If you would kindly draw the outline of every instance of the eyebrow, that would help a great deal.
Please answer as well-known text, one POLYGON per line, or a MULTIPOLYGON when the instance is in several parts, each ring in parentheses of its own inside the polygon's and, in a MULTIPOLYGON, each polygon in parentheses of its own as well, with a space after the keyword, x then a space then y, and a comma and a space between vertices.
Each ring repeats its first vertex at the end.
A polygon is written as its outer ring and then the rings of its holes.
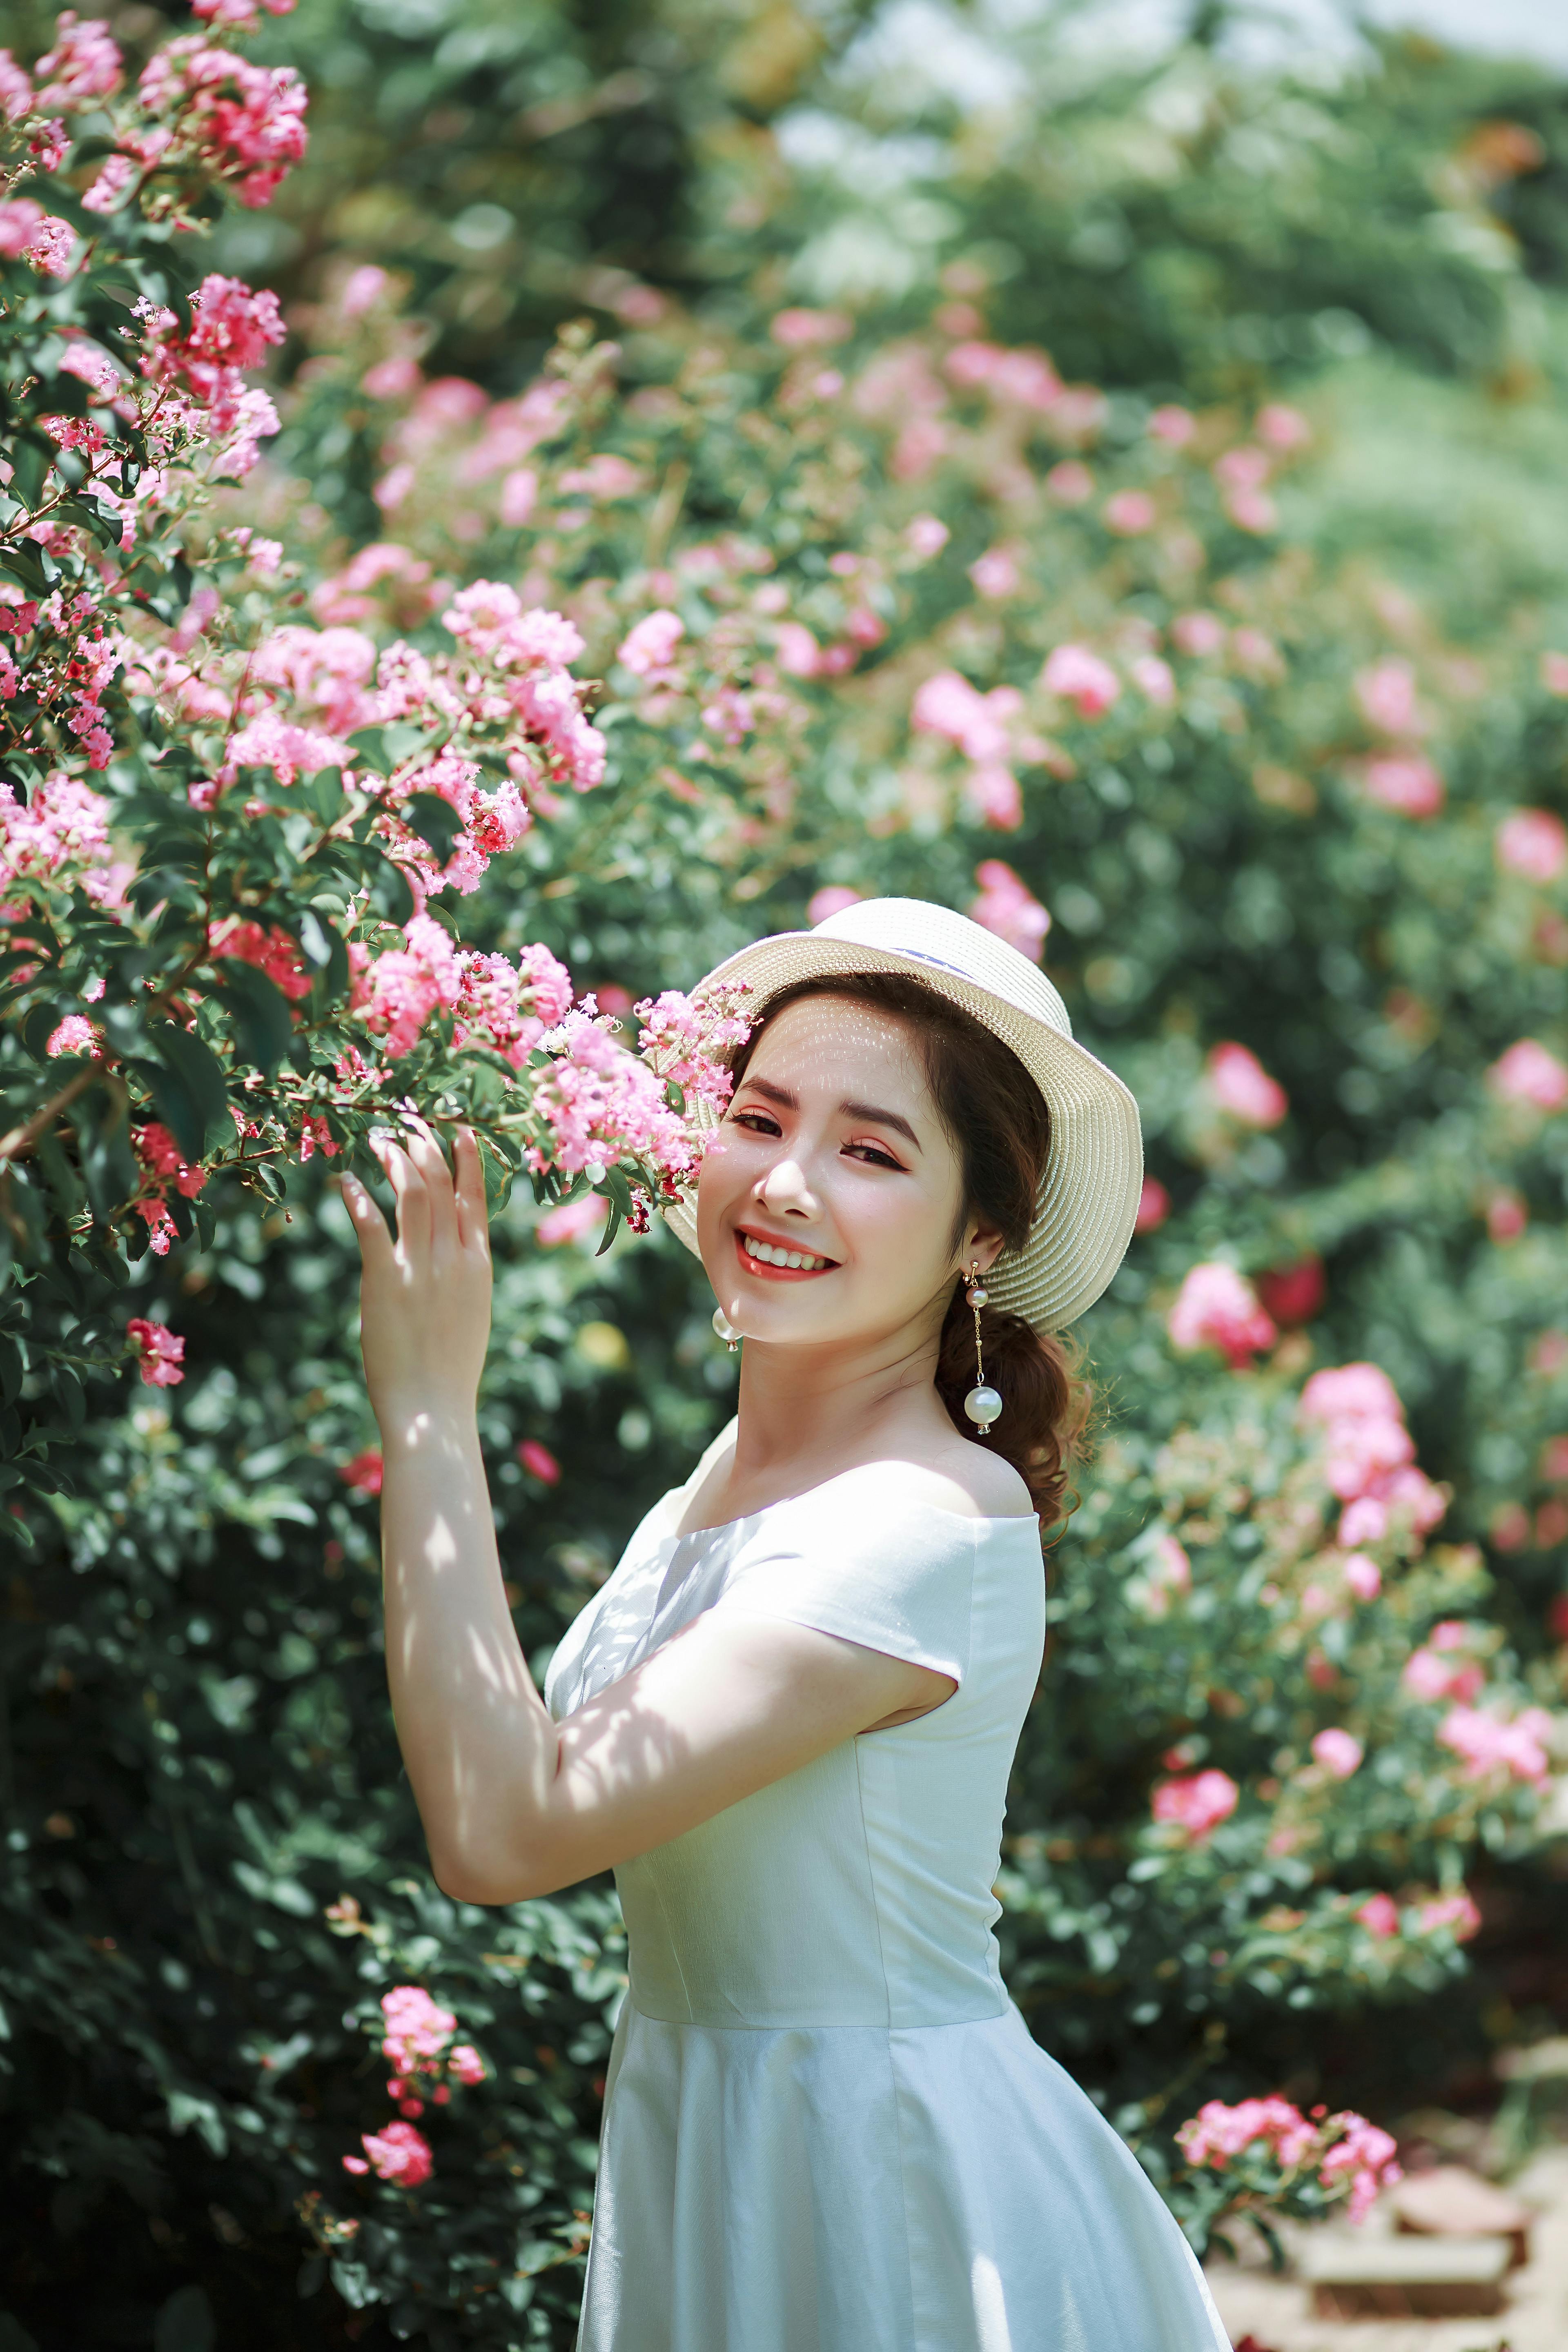
MULTIPOLYGON (((904 1137, 918 1152, 922 1149, 913 1127, 900 1114, 864 1101, 846 1099, 838 1106, 840 1112, 848 1117, 867 1119, 892 1129, 904 1137)), ((742 1081, 742 1087, 749 1087, 783 1108, 798 1109, 798 1096, 792 1090, 763 1079, 748 1076, 742 1081)))

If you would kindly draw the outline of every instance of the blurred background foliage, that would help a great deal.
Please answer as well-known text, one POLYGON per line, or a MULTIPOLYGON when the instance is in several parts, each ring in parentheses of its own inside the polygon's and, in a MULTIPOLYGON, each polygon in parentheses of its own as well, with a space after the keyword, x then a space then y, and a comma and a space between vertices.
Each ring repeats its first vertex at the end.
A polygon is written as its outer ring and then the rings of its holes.
MULTIPOLYGON (((1451 1562, 1458 1607, 1506 1633, 1543 1696, 1561 1686, 1563 1548, 1541 1449, 1568 1421, 1563 1362, 1541 1344, 1563 1317, 1563 1144, 1502 1136, 1478 1102, 1478 1071, 1523 1031, 1563 1038, 1563 958, 1529 950, 1539 903, 1494 889, 1489 824, 1513 803, 1568 811, 1568 702, 1526 685, 1540 644, 1567 644, 1568 89, 1544 73, 1391 37, 1348 67, 1238 68, 1215 7, 1173 53, 1136 64, 1096 51, 1092 8, 1002 16, 921 5, 805 8, 782 0, 563 6, 503 0, 307 0, 262 40, 311 83, 311 154, 271 210, 225 222, 215 260, 286 296, 297 388, 275 465, 295 529, 346 549, 375 536, 384 415, 332 376, 311 318, 353 266, 375 261, 407 278, 424 369, 509 394, 531 379, 560 321, 586 314, 638 350, 636 289, 662 289, 701 331, 758 334, 784 301, 845 306, 860 355, 927 317, 934 288, 1110 393, 1110 443, 1131 446, 1157 400, 1245 409, 1284 387, 1311 416, 1320 455, 1280 489, 1299 571, 1258 577, 1256 621, 1290 644, 1293 598, 1344 598, 1363 638, 1452 682, 1442 738, 1454 811, 1439 835, 1348 809, 1338 784, 1258 794, 1247 742, 1185 733, 1168 760, 1129 746, 1031 795, 1005 856, 1056 915, 1048 961, 1085 1035, 1138 1086, 1173 1217, 1142 1242, 1086 1336, 1121 1436, 1055 1569, 1064 1663, 1021 1765, 1005 1929, 1009 1969, 1037 2026, 1135 2135, 1217 2091, 1485 2115, 1497 2048, 1568 2022, 1560 1869, 1495 1822, 1469 1881, 1486 1921, 1464 1979, 1452 1952, 1412 1971, 1397 2035, 1325 1927, 1317 1976, 1263 1956, 1236 1998, 1190 1993, 1186 1907, 1258 1910, 1258 1863, 1237 1849, 1223 1885, 1163 1876, 1118 1927, 1122 1855, 1103 1822, 1207 1702, 1175 1633, 1156 1658, 1104 1597, 1163 1501, 1158 1448, 1183 1416, 1229 1427, 1230 1375, 1172 1371, 1158 1318, 1184 1268, 1223 1245, 1256 1269, 1313 1252, 1327 1264, 1316 1360, 1374 1358, 1407 1400, 1424 1467, 1456 1488, 1448 1535, 1482 1545, 1493 1577, 1451 1562), (1289 1125, 1229 1152, 1206 1151, 1183 1124, 1205 1044, 1242 1037, 1289 1093, 1289 1125), (1112 1720, 1093 1666, 1121 1644, 1142 1683, 1112 1720), (1517 1189, 1531 1214, 1522 1238, 1488 1231, 1487 1187, 1517 1189), (1447 667, 1477 651, 1489 667, 1474 694, 1447 667)), ((187 1335, 188 1387, 93 1423, 56 1545, 7 1569, 5 1801, 14 1826, 0 1931, 27 1967, 6 2105, 28 2128, 4 2210, 12 2352, 86 2347, 569 2342, 605 2055, 623 1962, 614 1903, 602 1887, 500 1916, 447 1904, 432 1890, 387 1719, 374 1591, 374 1500, 342 1474, 374 1436, 357 1377, 353 1242, 317 1162, 270 1216, 232 1202, 210 1248, 137 1268, 135 1303, 187 1335), (405 1979, 430 1984, 493 2060, 422 2200, 334 2240, 320 2203, 379 2095, 365 2004, 405 1979), (468 2300, 500 2233, 516 2260, 503 2299, 468 2300)), ((521 1202, 499 1232, 498 1340, 482 1425, 521 1629, 536 1663, 612 1563, 640 1507, 690 1466, 731 1393, 694 1269, 668 1240, 541 1253, 521 1202), (557 1483, 518 1459, 530 1439, 560 1465, 557 1483)), ((814 887, 903 887, 967 905, 982 835, 913 829, 869 842, 828 794, 811 804, 796 859, 742 898, 721 861, 668 859, 638 895, 584 863, 573 890, 510 906, 499 871, 480 909, 490 938, 543 937, 586 987, 679 985, 744 936, 799 920, 814 887)), ((1307 677, 1292 707, 1297 771, 1332 767, 1345 686, 1307 677)), ((1237 1657, 1233 1693, 1268 1673, 1216 1600, 1197 1648, 1237 1657)), ((1209 1511, 1216 1558, 1242 1576, 1256 1546, 1235 1499, 1209 1511)), ((111 18, 132 48, 169 21, 137 5, 111 18)))

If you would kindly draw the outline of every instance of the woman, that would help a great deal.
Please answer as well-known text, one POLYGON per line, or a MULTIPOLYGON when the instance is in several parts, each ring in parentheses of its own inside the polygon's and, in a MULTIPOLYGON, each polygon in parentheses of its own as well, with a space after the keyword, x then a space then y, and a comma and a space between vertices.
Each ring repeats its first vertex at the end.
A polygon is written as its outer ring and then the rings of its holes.
POLYGON ((396 1245, 366 1190, 344 1181, 363 1250, 363 1351, 383 1439, 386 1650, 396 1726, 440 1885, 479 1904, 540 1896, 614 1864, 630 1937, 630 1986, 613 2048, 579 2352, 1224 2352, 1226 2340, 1192 2253, 1131 2153, 1029 2034, 999 1978, 993 1893, 1008 1770, 1041 1665, 1045 1613, 1039 1522, 1061 1517, 1080 1405, 1055 1329, 1100 1294, 1130 1238, 1142 1172, 1136 1108, 1122 1085, 1074 1042, 1059 997, 1033 964, 961 916, 914 901, 878 900, 742 951, 703 986, 748 982, 759 1012, 689 1208, 670 1219, 710 1274, 721 1336, 743 1335, 738 1418, 638 1528, 617 1570, 568 1631, 538 1698, 505 1602, 474 1415, 489 1328, 489 1275, 478 1148, 458 1137, 456 1187, 429 1133, 383 1149, 398 1206, 396 1245))

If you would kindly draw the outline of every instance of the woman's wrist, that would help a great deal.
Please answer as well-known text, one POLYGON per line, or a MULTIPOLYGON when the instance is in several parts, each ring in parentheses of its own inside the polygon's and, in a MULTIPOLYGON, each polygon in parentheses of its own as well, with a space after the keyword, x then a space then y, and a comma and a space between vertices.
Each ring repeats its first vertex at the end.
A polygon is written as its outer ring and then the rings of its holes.
POLYGON ((436 1448, 477 1439, 477 1396, 427 1391, 380 1402, 375 1405, 384 1457, 425 1455, 436 1448))

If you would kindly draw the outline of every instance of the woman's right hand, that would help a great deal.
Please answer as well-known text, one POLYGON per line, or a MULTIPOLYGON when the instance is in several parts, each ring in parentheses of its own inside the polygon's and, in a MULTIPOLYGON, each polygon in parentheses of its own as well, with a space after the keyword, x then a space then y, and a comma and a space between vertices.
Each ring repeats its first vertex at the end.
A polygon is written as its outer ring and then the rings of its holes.
POLYGON ((372 1141, 395 1196, 397 1229, 395 1240, 372 1193, 352 1174, 342 1178, 342 1197, 353 1221, 362 1253, 361 1342, 371 1402, 385 1443, 405 1433, 416 1415, 473 1411, 487 1352, 490 1323, 491 1272, 484 1181, 479 1146, 470 1129, 458 1129, 454 1148, 455 1182, 438 1141, 425 1122, 409 1117, 402 1143, 386 1135, 372 1141))

